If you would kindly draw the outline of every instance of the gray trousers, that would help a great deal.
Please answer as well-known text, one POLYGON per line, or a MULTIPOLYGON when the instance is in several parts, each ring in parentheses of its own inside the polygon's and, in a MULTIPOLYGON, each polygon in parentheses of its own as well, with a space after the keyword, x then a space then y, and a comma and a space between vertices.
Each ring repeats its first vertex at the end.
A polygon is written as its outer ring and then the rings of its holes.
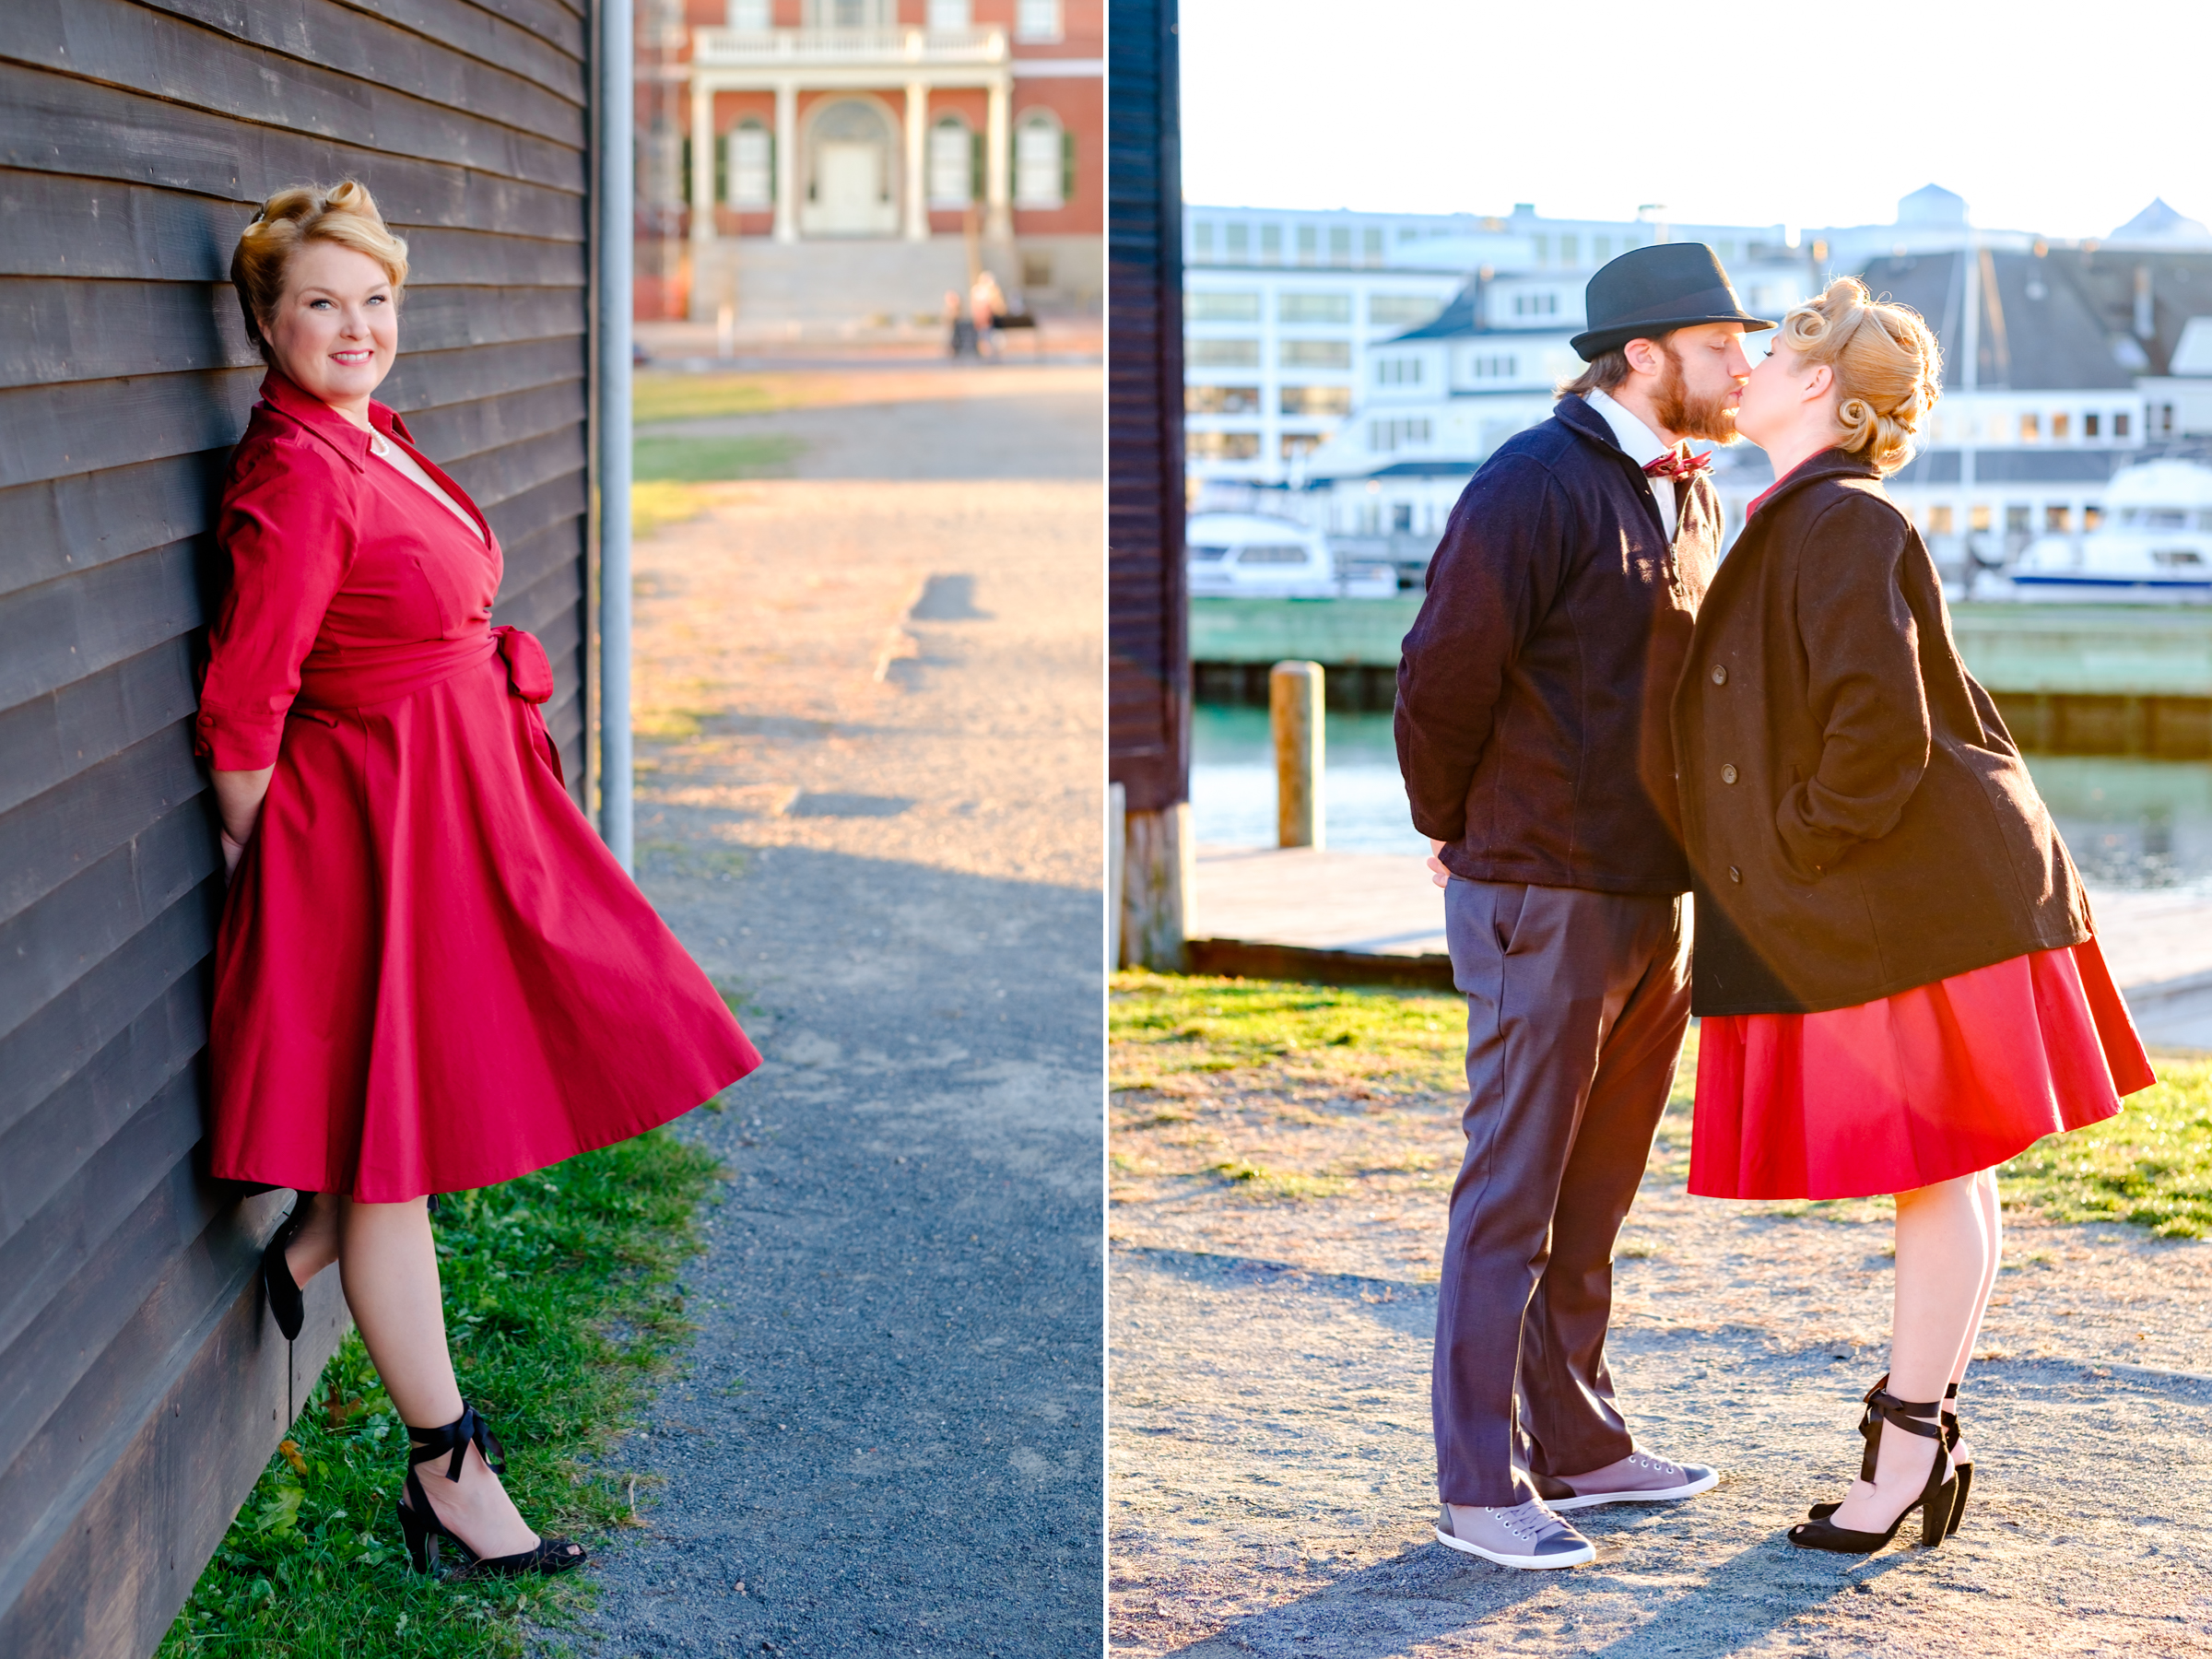
POLYGON ((1446 933, 1457 986, 1468 1001, 1466 1151, 1452 1194, 1433 1361, 1432 1405, 1441 1497, 1448 1503, 1506 1507, 1535 1495, 1522 1469, 1554 1477, 1578 1476, 1628 1455, 1634 1444, 1617 1407, 1603 1352, 1610 1309, 1612 1246, 1640 1183, 1679 1057, 1690 1007, 1683 900, 1453 879, 1445 888, 1446 933))

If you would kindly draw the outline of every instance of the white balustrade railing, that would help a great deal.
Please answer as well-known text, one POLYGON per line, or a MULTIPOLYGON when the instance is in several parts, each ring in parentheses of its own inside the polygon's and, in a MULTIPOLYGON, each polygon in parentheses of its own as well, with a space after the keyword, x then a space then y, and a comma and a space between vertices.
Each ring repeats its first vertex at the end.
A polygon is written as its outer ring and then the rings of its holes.
POLYGON ((995 63, 1008 56, 1006 33, 1002 29, 976 28, 947 29, 788 29, 752 30, 703 27, 694 30, 693 61, 703 65, 745 65, 807 61, 845 63, 995 63))

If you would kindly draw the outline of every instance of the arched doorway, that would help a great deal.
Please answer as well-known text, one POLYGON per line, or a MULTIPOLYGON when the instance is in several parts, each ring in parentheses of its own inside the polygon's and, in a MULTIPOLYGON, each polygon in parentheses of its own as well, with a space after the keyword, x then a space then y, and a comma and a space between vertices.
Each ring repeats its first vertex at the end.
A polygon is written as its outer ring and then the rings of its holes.
POLYGON ((800 217, 801 234, 810 237, 891 237, 899 231, 896 129, 886 111, 873 101, 855 98, 839 100, 823 106, 809 122, 800 217))

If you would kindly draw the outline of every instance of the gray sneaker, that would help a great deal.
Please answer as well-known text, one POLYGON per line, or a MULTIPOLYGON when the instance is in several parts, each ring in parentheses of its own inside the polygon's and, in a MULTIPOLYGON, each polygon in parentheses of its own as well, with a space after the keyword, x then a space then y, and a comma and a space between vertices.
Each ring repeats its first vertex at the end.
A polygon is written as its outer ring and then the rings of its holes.
POLYGON ((1438 1540, 1450 1548, 1471 1554, 1505 1567, 1519 1570, 1545 1570, 1577 1566, 1594 1559, 1593 1545, 1537 1499, 1507 1509, 1482 1508, 1473 1511, 1474 1519, 1456 1531, 1451 1505, 1442 1505, 1436 1529, 1438 1540))
POLYGON ((1537 1475, 1534 1479, 1542 1500, 1554 1511, 1562 1512, 1619 1502, 1675 1502, 1700 1494, 1717 1486, 1719 1472, 1711 1466, 1674 1462, 1638 1452, 1614 1465, 1569 1480, 1537 1475))

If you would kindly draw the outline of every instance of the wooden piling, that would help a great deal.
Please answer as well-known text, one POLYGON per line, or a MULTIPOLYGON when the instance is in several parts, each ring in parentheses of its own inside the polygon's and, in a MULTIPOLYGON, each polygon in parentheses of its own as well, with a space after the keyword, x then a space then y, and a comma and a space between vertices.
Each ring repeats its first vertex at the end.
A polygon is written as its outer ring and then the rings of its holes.
POLYGON ((1269 675, 1269 709, 1277 781, 1278 846, 1320 848, 1325 845, 1325 675, 1320 663, 1287 661, 1275 664, 1269 675))

